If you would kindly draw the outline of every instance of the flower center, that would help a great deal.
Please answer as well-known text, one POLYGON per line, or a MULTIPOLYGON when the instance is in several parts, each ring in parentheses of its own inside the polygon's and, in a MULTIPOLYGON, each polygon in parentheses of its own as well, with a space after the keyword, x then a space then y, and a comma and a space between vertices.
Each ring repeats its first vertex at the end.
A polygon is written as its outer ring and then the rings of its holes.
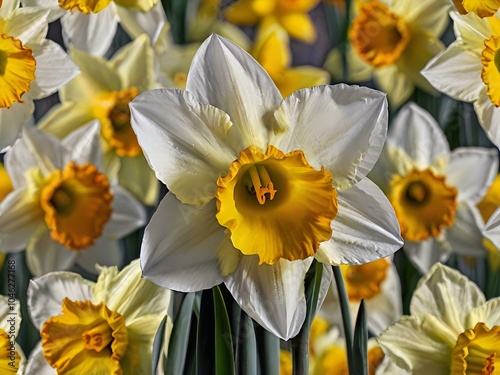
POLYGON ((45 223, 51 231, 51 236, 53 240, 58 242, 69 249, 80 250, 92 245, 101 234, 112 213, 111 203, 112 197, 108 180, 104 174, 100 173, 95 166, 87 164, 80 166, 71 161, 63 170, 57 170, 48 177, 41 191, 40 204, 44 214, 45 223))
POLYGON ((2 354, 0 357, 0 374, 16 374, 19 368, 21 357, 16 349, 13 336, 10 338, 8 334, 0 328, 0 351, 2 354))
POLYGON ((399 58, 405 49, 410 39, 410 32, 405 22, 398 16, 389 11, 388 7, 378 1, 373 1, 363 5, 360 10, 358 15, 353 21, 349 35, 353 48, 361 58, 376 68, 395 63, 399 58))
POLYGON ((389 267, 389 262, 384 258, 361 265, 340 265, 348 294, 349 300, 354 301, 358 301, 362 299, 369 299, 379 294, 381 289, 381 285, 387 276, 387 272, 389 267))
POLYGON ((187 77, 187 73, 183 72, 178 72, 174 74, 173 81, 176 87, 181 89, 185 89, 186 87, 187 77))
POLYGON ((219 187, 216 194, 218 212, 216 217, 220 225, 228 228, 233 245, 245 255, 259 255, 260 263, 272 264, 282 258, 289 260, 305 259, 315 254, 321 242, 331 238, 330 224, 337 213, 337 191, 332 187, 333 179, 331 173, 322 168, 319 172, 308 164, 302 151, 296 151, 285 154, 273 146, 269 146, 265 154, 253 145, 241 152, 238 159, 232 163, 226 176, 218 179, 217 183, 219 187))
POLYGON ((122 91, 106 93, 101 96, 95 109, 95 116, 100 120, 102 128, 102 135, 110 147, 114 149, 119 156, 127 156, 131 157, 136 156, 142 151, 130 123, 130 113, 129 104, 139 93, 137 88, 133 87, 122 91))
POLYGON ((0 108, 8 108, 16 101, 23 103, 21 96, 30 90, 30 84, 35 78, 36 61, 33 56, 31 49, 23 45, 21 41, 1 33, 0 44, 0 108))
POLYGON ((86 14, 90 12, 97 13, 101 11, 107 7, 112 0, 59 0, 58 2, 60 7, 66 10, 70 10, 71 11, 76 10, 86 14))
POLYGON ((483 82, 487 85, 488 89, 487 93, 492 103, 496 106, 500 106, 500 38, 496 36, 493 36, 484 42, 485 48, 482 53, 481 61, 483 65, 481 76, 483 82))
POLYGON ((62 304, 62 314, 48 319, 44 324, 41 331, 43 353, 48 363, 57 370, 58 375, 74 373, 85 374, 95 373, 104 374, 122 374, 120 363, 126 352, 128 345, 128 333, 123 316, 116 312, 109 310, 103 302, 95 305, 89 301, 78 301, 74 302, 65 297, 62 304))
POLYGON ((421 241, 429 238, 438 236, 442 230, 449 226, 453 223, 457 206, 456 200, 458 192, 455 188, 447 185, 443 176, 436 176, 430 169, 422 171, 414 170, 405 176, 395 176, 391 182, 391 191, 389 198, 393 206, 400 224, 402 236, 406 239, 412 241, 421 241))
POLYGON ((459 335, 455 346, 452 353, 451 373, 455 374, 474 375, 488 375, 495 374, 495 361, 500 353, 500 326, 494 326, 491 330, 483 323, 477 323, 475 327, 466 331, 459 335))

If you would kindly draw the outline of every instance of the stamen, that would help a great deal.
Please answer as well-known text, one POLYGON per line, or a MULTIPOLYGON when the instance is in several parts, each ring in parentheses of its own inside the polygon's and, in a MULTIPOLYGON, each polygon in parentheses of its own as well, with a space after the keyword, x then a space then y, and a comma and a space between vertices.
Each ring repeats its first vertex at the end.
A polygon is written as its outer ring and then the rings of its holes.
POLYGON ((87 349, 92 350, 99 352, 106 347, 111 343, 113 339, 109 325, 107 321, 102 321, 91 329, 86 331, 82 334, 82 338, 84 345, 87 349))
POLYGON ((482 375, 489 375, 494 374, 495 367, 494 364, 494 358, 496 354, 497 353, 493 353, 486 359, 486 363, 483 369, 482 370, 482 375))
POLYGON ((255 193, 258 201, 261 205, 265 204, 266 200, 265 194, 269 194, 270 200, 273 200, 277 190, 274 189, 274 185, 265 167, 257 164, 252 166, 248 171, 251 179, 252 185, 247 187, 250 193, 255 193))

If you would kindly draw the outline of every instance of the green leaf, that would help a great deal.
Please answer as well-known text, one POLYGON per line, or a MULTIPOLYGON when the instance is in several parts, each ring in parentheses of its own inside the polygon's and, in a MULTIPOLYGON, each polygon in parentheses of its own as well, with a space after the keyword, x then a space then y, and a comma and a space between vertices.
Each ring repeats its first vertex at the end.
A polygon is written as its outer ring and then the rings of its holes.
POLYGON ((216 355, 215 359, 216 375, 226 375, 235 374, 234 356, 231 329, 229 319, 223 297, 219 287, 217 286, 213 288, 214 307, 215 327, 215 347, 216 355))
POLYGON ((163 339, 164 339, 167 316, 165 316, 162 320, 156 332, 153 344, 152 355, 152 375, 156 375, 157 369, 164 351, 162 350, 163 344, 163 339))
POLYGON ((186 41, 186 14, 187 10, 188 0, 161 0, 166 15, 171 27, 172 36, 176 44, 184 44, 186 41))
POLYGON ((166 375, 178 375, 183 373, 186 357, 190 333, 193 308, 193 304, 195 299, 195 293, 188 293, 183 300, 178 313, 175 319, 170 340, 166 364, 166 369, 165 371, 166 375))
POLYGON ((367 351, 368 333, 366 319, 365 309, 364 304, 364 300, 362 300, 358 311, 355 328, 353 342, 353 360, 354 358, 353 366, 354 364, 352 373, 355 375, 368 375, 368 364, 367 351))
POLYGON ((256 325, 255 329, 256 335, 256 339, 258 343, 257 349, 262 371, 262 374, 280 374, 280 342, 279 338, 265 329, 259 325, 256 325))
POLYGON ((253 321, 245 312, 241 312, 241 326, 239 335, 239 339, 241 347, 240 354, 240 373, 243 375, 252 375, 257 374, 257 347, 256 338, 253 321))

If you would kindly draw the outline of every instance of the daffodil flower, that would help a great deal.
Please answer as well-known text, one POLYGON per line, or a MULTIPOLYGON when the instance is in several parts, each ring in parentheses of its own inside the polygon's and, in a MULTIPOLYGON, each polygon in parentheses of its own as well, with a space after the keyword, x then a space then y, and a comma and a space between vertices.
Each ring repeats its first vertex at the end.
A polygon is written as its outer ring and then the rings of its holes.
POLYGON ((99 127, 97 123, 93 123, 72 133, 60 142, 52 136, 28 127, 24 128, 22 136, 6 154, 6 167, 15 189, 0 204, 0 249, 4 252, 16 252, 27 249, 27 265, 33 274, 40 275, 51 271, 69 269, 75 262, 90 272, 95 272, 95 263, 108 265, 121 264, 121 252, 117 240, 145 223, 145 212, 141 205, 124 189, 108 178, 101 170, 102 155, 99 143, 99 127))
POLYGON ((495 145, 500 146, 500 126, 497 125, 500 120, 500 88, 498 84, 500 73, 495 57, 500 45, 500 14, 496 14, 492 17, 482 19, 472 13, 462 16, 455 12, 451 12, 450 15, 454 22, 454 29, 457 40, 451 44, 447 49, 431 60, 422 73, 436 89, 457 100, 468 102, 472 102, 480 123, 490 139, 495 145))
POLYGON ((98 120, 101 125, 101 136, 106 166, 119 168, 118 177, 119 183, 145 204, 152 205, 156 203, 159 189, 158 182, 145 159, 130 124, 129 102, 142 91, 156 86, 153 64, 153 53, 147 35, 142 35, 118 51, 111 60, 107 61, 78 50, 71 50, 71 56, 82 71, 80 75, 61 89, 59 93, 61 104, 55 107, 41 119, 38 125, 40 129, 61 138, 91 121, 98 120))
POLYGON ((0 295, 0 351, 2 354, 0 357, 0 370, 3 375, 15 374, 20 375, 24 374, 26 359, 23 351, 19 344, 15 341, 19 333, 21 325, 21 318, 20 305, 19 301, 11 297, 0 295))
POLYGON ((375 170, 379 172, 381 188, 386 191, 397 215, 405 243, 405 250, 412 261, 424 274, 434 262, 446 262, 451 252, 462 255, 473 256, 484 254, 481 230, 484 224, 475 205, 481 200, 495 176, 498 168, 497 150, 481 148, 458 148, 451 152, 444 133, 431 115, 411 102, 401 110, 394 122, 389 133, 384 151, 375 170))
POLYGON ((6 171, 3 163, 0 163, 0 203, 13 189, 12 182, 7 172, 6 171))
POLYGON ((448 22, 448 14, 449 4, 445 1, 425 0, 417 2, 408 0, 389 1, 381 0, 375 0, 361 4, 358 15, 353 19, 349 34, 351 45, 350 53, 355 53, 357 57, 348 57, 348 61, 356 61, 357 71, 365 64, 369 68, 378 88, 388 93, 389 102, 397 108, 408 99, 414 90, 415 86, 432 93, 434 89, 419 72, 428 61, 444 49, 443 43, 439 40, 448 22))
POLYGON ((328 73, 322 69, 311 66, 305 66, 291 67, 292 59, 288 36, 284 29, 278 25, 274 24, 262 29, 259 33, 252 51, 253 56, 263 67, 271 77, 284 98, 298 89, 327 84, 331 81, 328 73))
MULTIPOLYGON (((138 259, 119 272, 117 267, 98 267, 100 274, 96 283, 85 280, 78 274, 67 272, 50 273, 31 281, 28 290, 28 307, 32 321, 41 334, 41 342, 35 347, 28 360, 26 371, 30 374, 112 374, 135 375, 152 374, 152 348, 155 335, 160 323, 165 316, 171 300, 171 292, 142 278, 138 259)), ((171 321, 167 328, 171 329, 171 321)))
POLYGON ((318 0, 239 0, 225 9, 225 16, 227 20, 236 24, 248 26, 258 24, 264 27, 274 23, 279 23, 288 33, 292 37, 308 43, 312 43, 316 41, 317 35, 313 23, 308 14, 319 2, 318 0))
POLYGON ((381 191, 365 177, 379 155, 386 135, 387 103, 383 94, 370 89, 342 85, 317 87, 298 91, 283 99, 269 76, 250 55, 226 39, 213 35, 201 46, 192 63, 185 90, 166 89, 146 91, 131 102, 132 126, 151 166, 170 191, 162 201, 146 229, 141 255, 144 276, 158 284, 181 291, 194 291, 209 288, 224 282, 235 299, 249 315, 278 336, 287 339, 297 334, 305 318, 304 277, 314 257, 327 264, 363 263, 390 255, 402 246, 399 229, 393 210, 381 191))
POLYGON ((126 25, 125 30, 139 26, 148 32, 149 37, 154 40, 155 36, 163 25, 163 10, 160 2, 156 0, 27 0, 21 0, 24 7, 40 7, 49 11, 48 19, 49 23, 61 18, 63 41, 67 47, 73 46, 75 48, 97 56, 103 56, 108 50, 115 36, 118 24, 126 25))
POLYGON ((494 365, 500 344, 500 297, 487 301, 479 287, 457 271, 438 263, 420 280, 414 292, 410 305, 411 315, 402 317, 400 321, 393 325, 377 339, 383 350, 398 366, 415 375, 432 374, 440 375, 457 374, 493 374, 494 365))
POLYGON ((462 14, 466 14, 472 12, 476 14, 482 18, 493 16, 497 12, 500 7, 500 0, 452 0, 458 11, 462 14))
POLYGON ((7 0, 0 9, 0 151, 11 145, 19 135, 22 127, 29 121, 34 110, 33 99, 41 99, 55 92, 62 86, 77 75, 79 71, 66 54, 56 43, 45 38, 47 31, 47 10, 19 8, 19 1, 13 0, 7 0))
MULTIPOLYGON (((377 335, 384 331, 389 325, 395 322, 402 316, 401 287, 399 277, 395 266, 390 256, 361 265, 341 265, 342 274, 349 302, 353 327, 355 323, 360 302, 363 298, 367 315, 367 325, 368 329, 372 334, 377 335)), ((325 300, 322 309, 317 313, 333 324, 342 325, 342 317, 340 313, 340 304, 338 294, 335 288, 331 288, 325 300)))

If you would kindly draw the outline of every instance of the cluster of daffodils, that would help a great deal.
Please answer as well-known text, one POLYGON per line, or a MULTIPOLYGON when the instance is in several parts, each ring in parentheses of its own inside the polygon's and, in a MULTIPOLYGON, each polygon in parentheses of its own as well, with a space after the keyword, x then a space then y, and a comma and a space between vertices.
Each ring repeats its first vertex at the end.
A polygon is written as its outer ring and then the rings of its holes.
POLYGON ((500 142, 500 0, 360 0, 349 2, 310 0, 185 0, 0 0, 0 374, 120 374, 127 375, 205 373, 347 374, 360 372, 372 374, 494 374, 500 351, 500 181, 498 153, 500 142))

